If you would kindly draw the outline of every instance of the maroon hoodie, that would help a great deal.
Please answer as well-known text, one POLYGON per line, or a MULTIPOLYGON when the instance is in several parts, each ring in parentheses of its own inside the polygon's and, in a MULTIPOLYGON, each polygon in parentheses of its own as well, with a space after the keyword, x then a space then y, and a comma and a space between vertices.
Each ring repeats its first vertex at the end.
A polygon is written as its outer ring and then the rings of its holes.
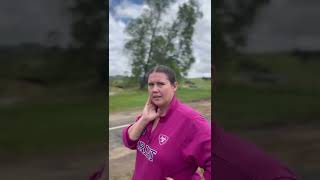
POLYGON ((212 174, 213 180, 298 180, 294 173, 284 166, 282 164, 265 153, 252 144, 241 139, 235 136, 225 132, 220 128, 215 126, 217 125, 213 122, 213 127, 212 131, 213 135, 213 140, 212 151, 213 149, 212 174))
POLYGON ((197 112, 181 102, 174 96, 170 104, 170 106, 165 116, 160 118, 158 125, 152 133, 152 122, 148 124, 144 131, 138 140, 134 141, 129 138, 128 131, 129 127, 123 129, 123 142, 125 146, 136 151, 136 161, 133 180, 163 180, 167 177, 171 177, 175 180, 199 180, 200 176, 196 172, 198 166, 204 168, 204 176, 206 180, 211 180, 211 127, 207 120, 197 112))

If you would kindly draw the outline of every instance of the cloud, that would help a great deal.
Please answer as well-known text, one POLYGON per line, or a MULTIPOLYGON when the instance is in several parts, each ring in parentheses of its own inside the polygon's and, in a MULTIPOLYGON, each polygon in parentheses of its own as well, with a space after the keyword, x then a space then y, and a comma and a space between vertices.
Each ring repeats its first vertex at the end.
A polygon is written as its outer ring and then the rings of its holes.
POLYGON ((127 0, 124 1, 114 8, 115 12, 115 17, 125 19, 132 19, 138 17, 142 12, 142 8, 143 10, 144 5, 135 4, 127 0))
MULTIPOLYGON (((125 20, 129 18, 136 18, 142 13, 142 9, 147 7, 145 4, 134 4, 132 1, 125 0, 114 7, 113 8, 113 13, 109 13, 109 59, 110 75, 123 74, 124 71, 131 72, 128 58, 123 54, 123 47, 124 43, 125 35, 123 31, 126 25, 125 20)), ((195 26, 195 30, 193 40, 193 50, 196 61, 192 66, 188 74, 189 77, 194 77, 211 76, 211 0, 199 0, 200 9, 203 13, 202 19, 199 19, 195 26)), ((177 12, 179 7, 182 3, 187 2, 187 0, 177 0, 168 10, 165 14, 164 18, 164 22, 172 22, 172 19, 175 18, 177 12)))
MULTIPOLYGON (((205 77, 211 76, 211 0, 198 0, 198 2, 200 9, 204 16, 196 22, 195 26, 195 30, 193 38, 193 53, 196 61, 191 67, 188 73, 188 77, 198 77, 207 76, 205 77)), ((169 8, 164 19, 165 22, 172 22, 172 19, 174 19, 179 8, 178 7, 189 0, 179 0, 169 8)))
POLYGON ((123 51, 123 49, 125 41, 125 35, 123 32, 125 28, 125 24, 121 21, 115 19, 109 12, 109 74, 112 75, 124 75, 126 71, 127 72, 131 72, 130 69, 129 60, 125 55, 123 51))
POLYGON ((196 57, 196 61, 192 66, 189 73, 189 77, 193 77, 206 76, 206 77, 211 76, 211 0, 199 0, 198 3, 199 1, 200 8, 203 14, 203 16, 197 23, 195 27, 195 31, 193 39, 193 44, 194 56, 196 57))
POLYGON ((129 38, 124 32, 126 26, 125 22, 129 19, 137 18, 142 12, 144 5, 133 4, 135 3, 125 0, 119 3, 118 3, 112 7, 112 12, 113 13, 109 12, 109 75, 131 75, 131 67, 129 58, 125 55, 124 48, 125 40, 129 38))

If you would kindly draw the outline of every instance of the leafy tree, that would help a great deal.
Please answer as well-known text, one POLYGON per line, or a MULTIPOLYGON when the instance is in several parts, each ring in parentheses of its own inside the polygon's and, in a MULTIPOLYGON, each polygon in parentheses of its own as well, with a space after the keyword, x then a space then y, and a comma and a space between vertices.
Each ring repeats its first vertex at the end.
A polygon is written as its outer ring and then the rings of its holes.
POLYGON ((146 83, 144 78, 149 69, 157 64, 167 65, 175 70, 179 79, 186 75, 191 66, 195 61, 192 50, 192 39, 194 31, 194 26, 197 21, 202 15, 195 0, 190 0, 180 6, 176 17, 170 24, 169 22, 165 23, 163 21, 164 14, 174 0, 145 0, 149 8, 144 10, 141 16, 131 20, 125 30, 125 31, 131 38, 125 43, 125 49, 130 56, 133 77, 135 80, 140 82, 140 88, 144 87, 146 83))

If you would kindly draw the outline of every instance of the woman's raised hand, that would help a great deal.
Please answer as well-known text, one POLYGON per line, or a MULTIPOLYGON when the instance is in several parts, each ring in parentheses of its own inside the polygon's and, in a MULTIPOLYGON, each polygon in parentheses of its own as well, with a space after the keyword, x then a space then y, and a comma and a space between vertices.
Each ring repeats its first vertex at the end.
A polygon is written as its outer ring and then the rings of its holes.
POLYGON ((141 120, 146 121, 144 122, 148 123, 154 120, 160 116, 160 111, 156 105, 154 104, 153 103, 151 99, 150 95, 149 95, 146 103, 142 113, 141 120))

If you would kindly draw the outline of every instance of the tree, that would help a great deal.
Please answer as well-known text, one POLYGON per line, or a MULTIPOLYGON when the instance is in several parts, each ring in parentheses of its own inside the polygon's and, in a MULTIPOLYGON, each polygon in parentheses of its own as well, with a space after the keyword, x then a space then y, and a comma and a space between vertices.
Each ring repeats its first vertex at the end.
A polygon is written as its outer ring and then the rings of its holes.
POLYGON ((183 76, 187 75, 187 73, 191 66, 195 61, 192 50, 192 39, 194 31, 194 26, 197 21, 202 15, 195 0, 190 0, 180 6, 176 17, 170 24, 169 22, 165 23, 162 21, 163 15, 170 5, 175 0, 145 0, 149 8, 144 10, 141 16, 131 20, 125 30, 125 31, 131 38, 125 43, 125 49, 130 56, 133 78, 140 83, 140 88, 144 88, 146 83, 144 78, 149 69, 157 64, 167 65, 175 70, 179 79, 183 76))
POLYGON ((262 6, 267 4, 270 0, 215 0, 214 3, 214 17, 213 21, 214 41, 214 62, 217 66, 221 66, 230 60, 229 55, 233 53, 238 51, 240 47, 244 46, 246 43, 246 38, 247 30, 254 21, 256 15, 258 11, 262 6))

